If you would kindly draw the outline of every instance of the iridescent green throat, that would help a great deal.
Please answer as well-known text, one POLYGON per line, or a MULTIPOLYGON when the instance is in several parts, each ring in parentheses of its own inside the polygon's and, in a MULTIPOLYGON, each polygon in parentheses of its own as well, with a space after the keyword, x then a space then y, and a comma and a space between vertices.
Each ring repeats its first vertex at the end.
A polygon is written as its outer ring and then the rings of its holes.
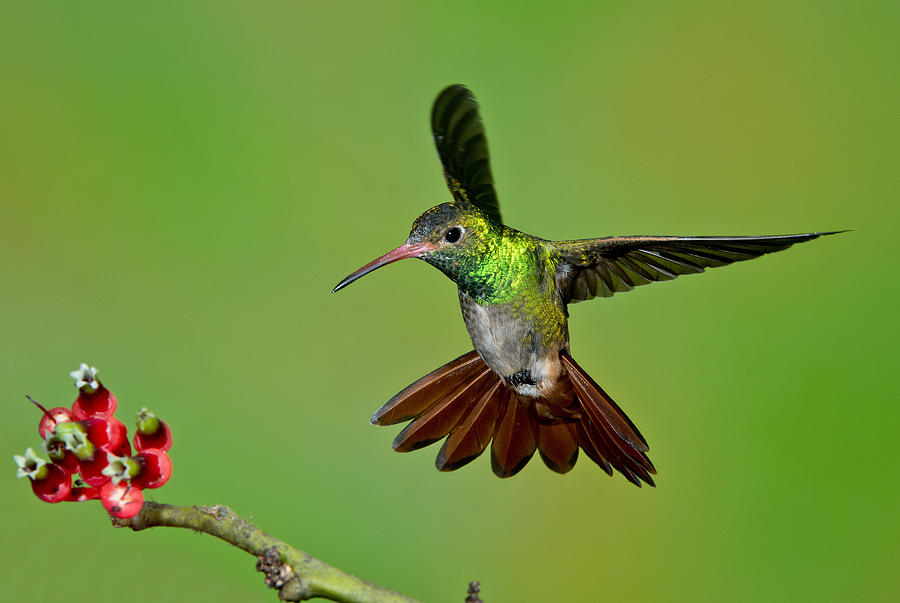
POLYGON ((504 226, 490 225, 473 236, 471 241, 459 248, 442 250, 431 254, 423 259, 439 269, 450 278, 467 294, 480 304, 499 304, 511 302, 525 294, 537 292, 541 284, 539 279, 545 274, 543 250, 538 239, 504 226))

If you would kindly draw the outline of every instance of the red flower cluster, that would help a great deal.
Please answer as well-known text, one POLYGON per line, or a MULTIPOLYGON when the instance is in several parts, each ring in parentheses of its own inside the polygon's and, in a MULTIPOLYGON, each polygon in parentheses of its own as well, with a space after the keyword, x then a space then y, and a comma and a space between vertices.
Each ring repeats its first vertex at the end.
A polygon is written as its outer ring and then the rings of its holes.
POLYGON ((83 501, 99 498, 106 509, 115 517, 126 518, 137 515, 143 504, 143 489, 160 487, 167 482, 172 472, 172 463, 166 452, 172 445, 172 434, 167 424, 144 407, 137 415, 137 431, 133 440, 135 455, 127 438, 127 427, 113 416, 117 407, 116 397, 97 379, 97 369, 82 363, 78 370, 70 373, 76 380, 78 395, 72 407, 56 407, 49 410, 32 400, 44 413, 37 429, 44 440, 42 447, 48 454, 50 462, 36 455, 30 447, 23 456, 14 455, 14 459, 18 466, 17 477, 29 477, 35 495, 44 502, 83 501))

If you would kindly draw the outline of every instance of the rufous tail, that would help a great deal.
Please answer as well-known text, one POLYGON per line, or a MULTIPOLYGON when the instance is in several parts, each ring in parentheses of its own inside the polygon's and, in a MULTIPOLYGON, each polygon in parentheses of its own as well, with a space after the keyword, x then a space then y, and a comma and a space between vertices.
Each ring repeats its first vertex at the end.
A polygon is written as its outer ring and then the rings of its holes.
POLYGON ((528 399, 520 399, 484 362, 474 350, 428 374, 400 392, 377 411, 370 421, 377 425, 389 425, 410 421, 394 440, 393 449, 399 452, 412 451, 446 438, 436 458, 436 468, 442 472, 458 469, 481 455, 490 443, 492 469, 498 477, 512 477, 525 466, 537 450, 546 465, 555 472, 565 473, 571 470, 577 461, 579 447, 610 476, 616 469, 638 487, 643 482, 655 485, 651 477, 656 471, 646 454, 648 446, 638 430, 619 407, 566 352, 560 356, 566 373, 564 387, 571 387, 578 410, 567 419, 551 420, 538 416, 528 399))

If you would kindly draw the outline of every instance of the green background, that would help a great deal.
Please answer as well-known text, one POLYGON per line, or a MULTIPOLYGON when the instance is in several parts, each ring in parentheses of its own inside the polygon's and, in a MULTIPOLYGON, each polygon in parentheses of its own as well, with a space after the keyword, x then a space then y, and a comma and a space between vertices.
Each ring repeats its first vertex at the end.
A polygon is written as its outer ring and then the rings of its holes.
MULTIPOLYGON (((226 503, 268 531, 336 566, 427 601, 461 601, 469 579, 481 580, 485 601, 754 600, 896 600, 900 587, 897 226, 899 144, 897 3, 828 2, 527 4, 381 2, 127 3, 5 1, 0 10, 0 396, 5 408, 0 434, 7 457, 40 443, 26 392, 48 403, 72 401, 69 372, 84 360, 99 367, 126 420, 145 403, 169 421, 175 431, 174 476, 152 499, 181 504, 226 503), (436 447, 401 456, 389 448, 397 429, 372 427, 367 418, 380 404, 416 378, 470 348, 452 284, 421 261, 387 267, 332 297, 330 288, 349 271, 402 242, 418 213, 448 198, 426 124, 431 102, 441 88, 457 81, 471 86, 482 105, 504 217, 512 226, 550 239, 629 234, 771 234, 849 228, 854 230, 759 260, 572 307, 572 353, 626 410, 649 440, 659 487, 636 489, 619 476, 610 479, 584 457, 568 476, 552 475, 537 459, 510 481, 493 477, 486 456, 452 475, 433 469, 436 447)), ((111 529, 99 503, 47 505, 36 500, 8 460, 2 486, 3 539, 0 578, 7 599, 109 602, 175 600, 272 601, 250 557, 210 537, 164 529, 139 533, 111 529)))

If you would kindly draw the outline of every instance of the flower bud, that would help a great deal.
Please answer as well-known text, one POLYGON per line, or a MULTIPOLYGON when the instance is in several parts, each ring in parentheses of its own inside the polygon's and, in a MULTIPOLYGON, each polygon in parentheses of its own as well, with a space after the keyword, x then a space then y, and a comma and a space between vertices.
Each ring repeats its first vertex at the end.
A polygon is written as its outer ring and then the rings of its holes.
POLYGON ((170 450, 172 443, 172 436, 171 431, 166 422, 159 419, 150 411, 145 407, 137 414, 137 432, 134 438, 135 449, 139 451, 147 449, 158 449, 164 451, 170 450))

